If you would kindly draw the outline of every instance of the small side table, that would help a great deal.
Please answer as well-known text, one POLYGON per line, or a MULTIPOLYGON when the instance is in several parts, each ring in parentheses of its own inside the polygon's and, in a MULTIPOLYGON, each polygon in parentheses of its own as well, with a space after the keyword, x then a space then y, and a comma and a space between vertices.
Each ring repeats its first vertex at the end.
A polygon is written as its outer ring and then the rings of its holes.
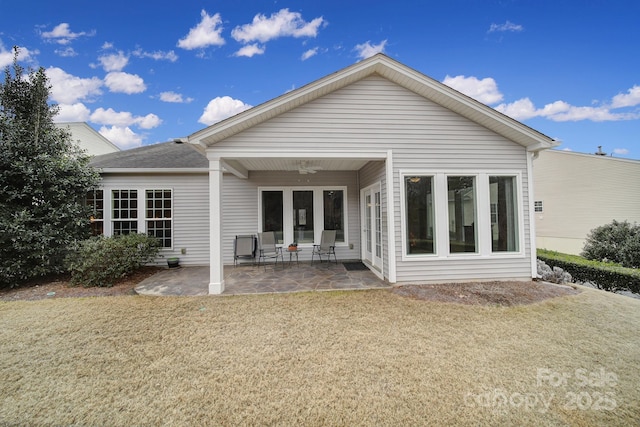
POLYGON ((299 248, 295 249, 297 250, 291 250, 287 249, 287 251, 289 254, 289 265, 291 266, 293 258, 294 254, 295 256, 296 262, 296 266, 299 266, 299 259, 298 254, 303 250, 299 248))

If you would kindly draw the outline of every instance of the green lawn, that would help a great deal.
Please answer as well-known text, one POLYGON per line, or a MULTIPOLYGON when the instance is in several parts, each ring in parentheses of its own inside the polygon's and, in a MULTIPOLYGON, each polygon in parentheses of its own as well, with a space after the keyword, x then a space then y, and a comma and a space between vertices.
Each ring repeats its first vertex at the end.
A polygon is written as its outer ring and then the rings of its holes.
POLYGON ((149 425, 469 425, 636 425, 640 417, 640 334, 640 300, 586 288, 581 294, 511 308, 455 305, 409 299, 386 291, 328 292, 232 297, 128 297, 74 298, 0 303, 0 425, 144 426, 149 425))

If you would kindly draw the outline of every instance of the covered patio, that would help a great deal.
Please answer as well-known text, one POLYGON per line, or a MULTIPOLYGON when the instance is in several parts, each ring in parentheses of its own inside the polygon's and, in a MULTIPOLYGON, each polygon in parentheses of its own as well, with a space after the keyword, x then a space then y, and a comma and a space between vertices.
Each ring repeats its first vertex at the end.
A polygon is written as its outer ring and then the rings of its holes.
MULTIPOLYGON (((249 263, 237 266, 227 266, 224 270, 225 289, 222 295, 236 295, 299 292, 338 290, 356 290, 390 288, 391 284, 379 278, 368 269, 351 269, 358 268, 358 263, 317 263, 300 262, 299 264, 291 263, 287 260, 284 264, 261 266, 253 265, 249 263)), ((185 267, 173 269, 165 269, 141 282, 135 289, 138 294, 154 296, 200 296, 209 295, 209 266, 202 267, 185 267)))

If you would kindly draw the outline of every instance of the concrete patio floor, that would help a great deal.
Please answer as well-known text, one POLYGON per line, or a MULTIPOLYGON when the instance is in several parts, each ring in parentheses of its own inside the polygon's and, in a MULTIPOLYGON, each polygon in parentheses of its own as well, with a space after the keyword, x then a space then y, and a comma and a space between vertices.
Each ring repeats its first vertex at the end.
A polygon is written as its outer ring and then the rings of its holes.
MULTIPOLYGON (((385 288, 391 288, 390 284, 380 279, 370 270, 364 270, 348 271, 342 263, 316 263, 312 264, 304 262, 298 264, 285 262, 285 268, 268 265, 267 267, 250 265, 224 266, 225 290, 222 295, 233 295, 335 290, 355 290, 385 288)), ((208 295, 209 275, 209 267, 182 267, 173 269, 165 269, 139 283, 135 288, 136 293, 143 295, 168 296, 201 296, 208 295)))

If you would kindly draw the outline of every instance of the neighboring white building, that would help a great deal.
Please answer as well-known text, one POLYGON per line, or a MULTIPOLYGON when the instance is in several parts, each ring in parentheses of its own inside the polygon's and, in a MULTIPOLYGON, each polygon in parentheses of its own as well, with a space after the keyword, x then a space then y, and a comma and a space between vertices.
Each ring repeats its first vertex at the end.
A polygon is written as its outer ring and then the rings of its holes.
POLYGON ((118 147, 92 128, 86 122, 62 122, 54 124, 58 127, 66 129, 71 132, 71 139, 83 149, 91 156, 106 154, 121 151, 118 147))
POLYGON ((379 54, 188 136, 183 144, 167 143, 96 157, 92 165, 101 168, 103 190, 96 201, 105 234, 147 232, 164 240, 163 256, 180 256, 182 265, 210 265, 209 293, 224 292, 224 265, 232 265, 234 236, 273 230, 282 246, 297 240, 302 258, 310 258, 312 245, 319 243, 322 229, 337 230, 336 252, 338 260, 362 260, 372 272, 392 283, 422 283, 488 280, 529 280, 537 275, 533 221, 532 160, 535 154, 556 144, 548 137, 471 98, 384 55, 379 54))
POLYGON ((567 151, 547 150, 540 153, 538 158, 533 162, 534 172, 535 213, 537 247, 569 254, 581 254, 587 234, 593 229, 615 220, 619 221, 640 222, 640 161, 624 159, 593 154, 583 154, 567 151))

